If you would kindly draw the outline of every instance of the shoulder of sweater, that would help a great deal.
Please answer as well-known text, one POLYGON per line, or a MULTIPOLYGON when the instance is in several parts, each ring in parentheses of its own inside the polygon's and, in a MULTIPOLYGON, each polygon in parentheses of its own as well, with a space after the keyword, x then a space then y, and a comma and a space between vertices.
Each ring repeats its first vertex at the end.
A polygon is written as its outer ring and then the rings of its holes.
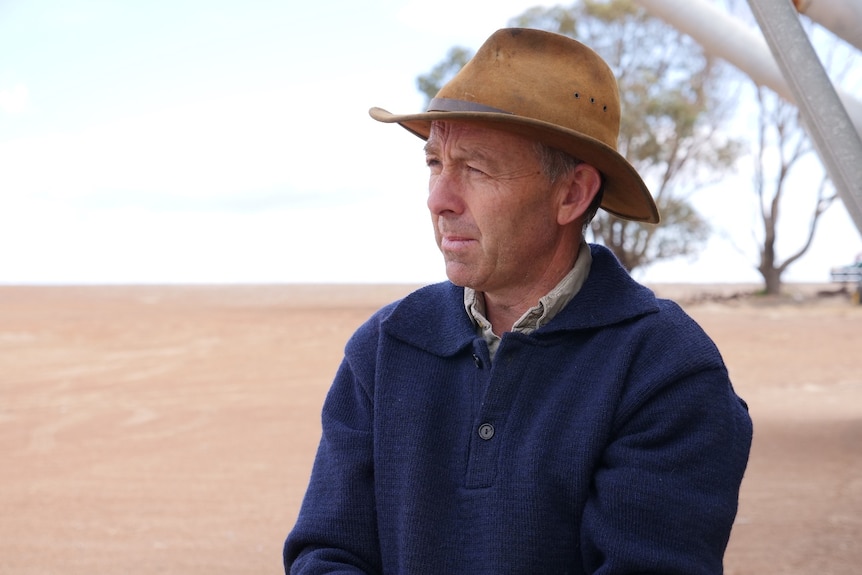
POLYGON ((366 345, 385 335, 436 355, 445 356, 453 355, 466 346, 470 345, 475 336, 474 328, 465 310, 463 302, 463 289, 448 282, 442 282, 422 287, 402 298, 383 307, 373 314, 356 332, 348 345, 366 345))

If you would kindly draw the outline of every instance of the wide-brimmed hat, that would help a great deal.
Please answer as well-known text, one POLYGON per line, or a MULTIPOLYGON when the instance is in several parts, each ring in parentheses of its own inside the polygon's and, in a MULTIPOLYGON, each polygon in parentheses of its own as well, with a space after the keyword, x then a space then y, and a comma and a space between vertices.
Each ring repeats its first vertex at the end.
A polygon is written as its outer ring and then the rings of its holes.
POLYGON ((602 208, 621 218, 652 223, 659 222, 658 210, 645 184, 635 169, 616 149, 620 122, 620 106, 617 82, 610 68, 592 49, 569 37, 539 30, 514 28, 498 30, 480 48, 474 57, 437 94, 424 113, 396 115, 380 108, 371 108, 369 112, 374 119, 388 123, 397 123, 423 139, 428 139, 432 120, 453 120, 478 122, 540 141, 594 166, 604 175, 604 190, 602 208))

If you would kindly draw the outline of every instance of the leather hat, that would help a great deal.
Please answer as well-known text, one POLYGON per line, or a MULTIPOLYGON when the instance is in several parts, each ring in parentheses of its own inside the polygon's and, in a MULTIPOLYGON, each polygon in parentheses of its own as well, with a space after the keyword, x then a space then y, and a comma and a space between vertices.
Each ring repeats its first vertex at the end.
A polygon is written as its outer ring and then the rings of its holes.
POLYGON ((634 168, 617 150, 620 119, 620 101, 616 79, 606 62, 590 48, 569 37, 540 30, 514 28, 498 30, 480 48, 472 59, 432 99, 426 112, 397 115, 376 107, 368 111, 374 119, 386 123, 397 123, 423 139, 427 139, 432 120, 477 122, 543 142, 597 168, 603 174, 604 188, 602 208, 619 217, 631 220, 652 223, 659 222, 658 210, 643 180, 634 168))

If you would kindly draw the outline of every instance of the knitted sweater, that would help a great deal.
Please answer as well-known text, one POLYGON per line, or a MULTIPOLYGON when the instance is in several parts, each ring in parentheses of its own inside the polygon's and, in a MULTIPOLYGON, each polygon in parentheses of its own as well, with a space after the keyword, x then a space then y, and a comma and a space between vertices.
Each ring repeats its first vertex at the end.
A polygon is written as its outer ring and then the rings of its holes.
POLYGON ((506 332, 492 365, 485 342, 478 336, 463 307, 463 289, 447 283, 428 286, 380 310, 352 336, 322 411, 323 432, 304 503, 283 551, 286 573, 472 574, 721 574, 722 559, 736 512, 739 487, 748 459, 752 430, 745 403, 733 391, 725 365, 710 338, 680 308, 633 281, 607 249, 591 245, 594 265, 579 294, 548 324, 530 335, 506 332))

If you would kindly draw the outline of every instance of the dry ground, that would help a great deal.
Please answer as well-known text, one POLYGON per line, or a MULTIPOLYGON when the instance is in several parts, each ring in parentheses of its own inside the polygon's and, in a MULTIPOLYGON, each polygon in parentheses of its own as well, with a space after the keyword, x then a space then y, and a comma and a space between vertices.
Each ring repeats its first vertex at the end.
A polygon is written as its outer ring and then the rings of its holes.
MULTIPOLYGON (((317 442, 320 406, 347 337, 375 308, 408 290, 406 286, 5 287, 0 292, 0 574, 256 574, 281 572, 281 545, 297 511, 317 442)), ((658 293, 678 298, 720 345, 739 393, 748 400, 755 423, 755 439, 749 469, 742 490, 740 511, 725 561, 729 574, 862 574, 862 306, 852 306, 845 297, 811 298, 811 289, 795 300, 733 299, 719 303, 693 298, 692 286, 657 286, 658 293)))

